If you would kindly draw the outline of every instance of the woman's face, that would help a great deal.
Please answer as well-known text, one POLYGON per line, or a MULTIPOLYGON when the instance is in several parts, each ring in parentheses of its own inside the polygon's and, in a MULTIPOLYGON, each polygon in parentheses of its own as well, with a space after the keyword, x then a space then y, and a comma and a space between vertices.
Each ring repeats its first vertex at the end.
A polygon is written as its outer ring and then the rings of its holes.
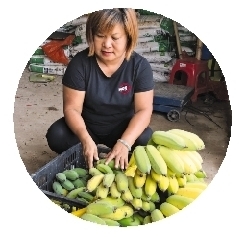
POLYGON ((101 61, 106 62, 111 62, 119 60, 125 57, 125 53, 127 44, 127 37, 124 29, 122 25, 118 24, 117 24, 110 33, 106 34, 102 32, 101 33, 97 33, 94 37, 94 41, 95 53, 101 61))

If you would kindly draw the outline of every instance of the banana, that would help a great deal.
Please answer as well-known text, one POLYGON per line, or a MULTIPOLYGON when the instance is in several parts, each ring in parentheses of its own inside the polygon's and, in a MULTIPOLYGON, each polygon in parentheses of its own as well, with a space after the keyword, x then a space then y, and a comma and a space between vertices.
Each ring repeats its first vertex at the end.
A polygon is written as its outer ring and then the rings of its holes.
POLYGON ((187 182, 186 176, 184 174, 183 177, 176 177, 177 181, 178 181, 179 187, 185 187, 185 186, 187 182))
POLYGON ((119 192, 122 193, 126 192, 128 189, 128 177, 122 172, 118 172, 115 176, 115 178, 116 186, 119 192))
POLYGON ((163 214, 159 209, 156 209, 152 211, 151 214, 151 218, 152 222, 155 222, 161 220, 165 218, 163 214))
POLYGON ((125 218, 130 217, 135 213, 135 211, 131 205, 130 204, 126 204, 122 206, 117 209, 121 209, 124 213, 125 211, 125 218))
POLYGON ((77 172, 73 170, 66 170, 61 173, 65 174, 66 178, 67 179, 71 181, 73 181, 77 179, 78 177, 79 179, 79 176, 77 172))
POLYGON ((87 174, 88 176, 88 170, 87 170, 83 168, 77 167, 70 170, 77 172, 76 173, 78 174, 78 178, 81 178, 86 176, 87 174))
POLYGON ((144 225, 151 223, 152 223, 151 216, 152 215, 148 215, 144 217, 143 224, 144 225))
POLYGON ((77 197, 78 193, 83 191, 87 188, 83 187, 79 187, 81 188, 77 188, 70 191, 66 196, 68 198, 75 199, 77 197))
POLYGON ((112 184, 110 187, 110 194, 112 198, 120 198, 121 196, 121 192, 119 192, 117 188, 116 183, 114 180, 112 184))
POLYGON ((167 147, 162 146, 158 146, 157 149, 159 149, 160 152, 167 165, 168 168, 174 173, 180 175, 184 173, 184 165, 182 161, 176 152, 175 152, 176 150, 171 149, 167 147))
POLYGON ((66 179, 66 175, 63 173, 57 173, 56 176, 56 180, 60 182, 60 183, 65 181, 66 179))
POLYGON ((120 226, 119 222, 108 218, 100 218, 103 219, 105 221, 106 225, 111 226, 120 226))
POLYGON ((84 198, 80 197, 76 197, 76 200, 80 202, 82 205, 87 206, 90 202, 84 198))
POLYGON ((134 208, 134 209, 139 210, 142 208, 142 199, 138 198, 132 198, 134 199, 130 202, 131 204, 134 208))
POLYGON ((176 177, 169 177, 169 182, 168 191, 173 194, 177 193, 178 189, 179 189, 179 185, 176 177))
POLYGON ((163 202, 160 206, 159 209, 165 217, 168 217, 179 212, 181 210, 179 209, 173 205, 167 202, 163 202))
POLYGON ((124 209, 120 209, 123 207, 118 207, 120 208, 116 208, 112 213, 100 215, 101 218, 107 218, 113 220, 118 221, 124 218, 126 218, 127 214, 124 209))
POLYGON ((152 145, 156 147, 157 147, 157 144, 153 141, 152 137, 148 140, 147 145, 152 145))
POLYGON ((64 194, 63 188, 60 182, 56 181, 54 181, 52 187, 54 192, 59 195, 63 195, 63 192, 64 194))
POLYGON ((136 165, 131 165, 133 166, 128 166, 128 168, 124 171, 126 172, 124 172, 126 176, 134 177, 135 175, 135 174, 137 167, 136 165))
POLYGON ((147 175, 145 174, 141 175, 137 173, 137 170, 136 173, 134 177, 134 183, 136 188, 142 188, 144 186, 146 179, 147 175))
POLYGON ((150 210, 150 206, 151 208, 150 203, 149 201, 142 201, 142 205, 141 209, 146 212, 149 212, 150 210))
POLYGON ((96 198, 99 199, 106 198, 108 196, 109 192, 109 188, 104 186, 102 181, 98 186, 96 190, 96 198))
POLYGON ((157 182, 150 176, 152 175, 147 175, 144 187, 145 194, 149 197, 152 197, 156 191, 157 189, 157 182))
POLYGON ((150 201, 151 197, 151 196, 146 195, 144 187, 142 189, 142 196, 141 197, 142 201, 150 201))
POLYGON ((96 167, 93 167, 89 169, 89 174, 92 176, 94 176, 98 174, 103 174, 103 173, 99 171, 96 167))
MULTIPOLYGON (((101 163, 105 164, 105 163, 107 159, 108 158, 104 158, 108 155, 104 153, 99 153, 99 158, 101 159, 97 161, 96 164, 96 165, 101 163)), ((114 168, 115 170, 115 161, 113 158, 107 165, 113 170, 114 168)))
POLYGON ((72 182, 75 188, 85 187, 86 185, 85 181, 83 181, 83 180, 79 178, 73 181, 72 182))
POLYGON ((203 190, 199 188, 185 187, 183 188, 179 188, 178 192, 175 194, 190 198, 195 199, 205 190, 203 190))
POLYGON ((95 202, 107 203, 113 205, 115 209, 123 206, 126 204, 124 200, 122 198, 118 198, 116 199, 108 196, 108 197, 101 199, 96 200, 95 202))
POLYGON ((139 219, 134 217, 135 216, 129 216, 131 217, 127 217, 122 219, 118 221, 121 227, 134 226, 136 226, 140 225, 140 221, 139 219))
POLYGON ((203 162, 204 162, 202 157, 200 153, 197 151, 190 151, 192 152, 189 152, 193 154, 195 158, 197 158, 200 163, 203 164, 203 162))
POLYGON ((201 170, 198 171, 193 174, 198 178, 207 178, 207 175, 205 171, 201 169, 201 170))
POLYGON ((151 197, 150 201, 151 201, 155 203, 159 203, 160 201, 160 197, 158 192, 155 192, 151 197))
POLYGON ((151 145, 147 145, 145 148, 147 154, 149 158, 151 165, 151 171, 152 169, 158 174, 167 175, 167 165, 161 155, 159 151, 155 146, 151 145))
POLYGON ((187 205, 191 204, 194 200, 195 199, 183 196, 176 194, 174 194, 170 196, 166 199, 166 202, 171 204, 178 208, 180 210, 181 210, 187 206, 187 205))
POLYGON ((127 190, 123 193, 122 193, 121 197, 126 203, 130 203, 133 199, 134 198, 130 190, 129 189, 127 190))
POLYGON ((130 167, 136 165, 135 157, 134 152, 134 150, 131 155, 130 159, 128 163, 128 167, 130 167))
POLYGON ((141 198, 142 196, 142 188, 136 188, 134 181, 134 178, 129 176, 128 177, 128 183, 129 189, 133 197, 137 198, 141 198))
POLYGON ((157 182, 161 181, 160 180, 161 175, 156 173, 152 168, 150 174, 153 179, 157 182))
POLYGON ((71 212, 71 214, 75 216, 80 217, 86 212, 86 207, 79 209, 71 212))
POLYGON ((137 218, 142 226, 144 218, 144 217, 137 212, 136 212, 133 214, 134 218, 137 218))
POLYGON ((167 176, 171 177, 175 177, 177 175, 173 172, 168 168, 167 169, 167 176))
POLYGON ((97 216, 92 214, 86 213, 84 213, 80 218, 84 220, 92 222, 97 224, 106 225, 106 222, 104 220, 97 216))
POLYGON ((196 180, 195 177, 195 175, 193 174, 187 174, 185 175, 187 182, 192 182, 196 180))
POLYGON ((194 188, 199 188, 203 190, 205 190, 206 189, 208 185, 206 183, 198 182, 194 181, 196 182, 187 182, 184 187, 187 188, 189 187, 194 188))
POLYGON ((147 153, 144 146, 136 146, 134 150, 134 152, 135 162, 138 170, 143 174, 150 174, 151 166, 151 164, 147 153))
POLYGON ((102 182, 104 187, 106 188, 110 188, 115 178, 115 174, 113 173, 108 173, 106 174, 105 174, 102 182))
POLYGON ((158 186, 161 191, 164 192, 168 189, 169 185, 169 178, 170 177, 161 175, 160 177, 160 181, 158 182, 158 186))
POLYGON ((194 151, 197 150, 201 150, 205 148, 205 145, 203 141, 197 134, 187 131, 180 129, 172 129, 168 131, 171 133, 177 134, 177 135, 182 137, 185 141, 187 145, 187 146, 186 150, 190 150, 194 151))
POLYGON ((66 179, 65 181, 61 183, 62 187, 68 191, 70 191, 74 189, 75 188, 74 185, 70 180, 66 179))
POLYGON ((96 165, 96 167, 100 172, 104 174, 113 173, 112 169, 110 168, 111 167, 103 163, 100 163, 96 165))
POLYGON ((86 207, 86 213, 96 215, 96 216, 100 216, 104 215, 111 214, 115 211, 115 207, 112 204, 104 202, 93 202, 89 204, 86 207))
POLYGON ((155 131, 154 133, 153 131, 152 137, 153 141, 158 145, 167 147, 172 149, 181 150, 185 148, 186 146, 185 141, 181 136, 174 134, 170 133, 167 131, 155 131))
POLYGON ((155 211, 156 207, 156 206, 154 202, 150 201, 149 200, 150 208, 149 212, 151 213, 154 209, 155 211))
POLYGON ((197 168, 195 164, 185 151, 173 151, 178 154, 179 157, 182 161, 184 165, 184 173, 189 174, 197 172, 198 169, 197 168))
POLYGON ((99 175, 92 176, 88 181, 86 187, 88 192, 91 192, 95 190, 103 180, 104 176, 104 174, 97 174, 99 175))
POLYGON ((196 171, 202 170, 202 165, 201 161, 197 158, 197 156, 194 152, 188 151, 184 151, 194 164, 196 167, 196 171))
POLYGON ((77 195, 78 197, 86 199, 88 202, 92 202, 94 200, 94 196, 93 195, 89 193, 84 191, 80 191, 77 195))

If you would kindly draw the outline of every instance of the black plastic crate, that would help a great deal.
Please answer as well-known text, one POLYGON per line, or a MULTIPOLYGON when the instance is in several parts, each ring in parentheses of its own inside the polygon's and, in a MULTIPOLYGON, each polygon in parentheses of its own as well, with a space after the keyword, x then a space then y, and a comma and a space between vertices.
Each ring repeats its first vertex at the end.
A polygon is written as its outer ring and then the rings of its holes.
MULTIPOLYGON (((75 207, 81 208, 85 206, 85 204, 77 200, 73 200, 59 195, 54 193, 52 186, 55 179, 55 175, 60 172, 74 168, 78 167, 82 168, 86 168, 86 164, 83 158, 83 153, 81 144, 79 143, 61 154, 39 169, 38 171, 31 175, 33 180, 41 191, 48 197, 53 200, 59 201, 63 203, 68 204, 72 209, 73 205, 75 207)), ((98 152, 109 153, 110 149, 104 146, 98 145, 98 152)))

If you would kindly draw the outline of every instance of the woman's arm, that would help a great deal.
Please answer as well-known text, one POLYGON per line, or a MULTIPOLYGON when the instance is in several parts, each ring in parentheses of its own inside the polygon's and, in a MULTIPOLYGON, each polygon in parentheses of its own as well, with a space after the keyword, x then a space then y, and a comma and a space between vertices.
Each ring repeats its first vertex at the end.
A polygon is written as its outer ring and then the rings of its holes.
POLYGON ((82 111, 83 104, 85 96, 85 91, 80 91, 72 89, 63 85, 63 111, 66 123, 72 131, 78 137, 82 144, 83 148, 83 153, 85 157, 89 167, 92 167, 93 159, 93 157, 98 160, 98 154, 96 145, 87 131, 85 123, 81 115, 82 111))

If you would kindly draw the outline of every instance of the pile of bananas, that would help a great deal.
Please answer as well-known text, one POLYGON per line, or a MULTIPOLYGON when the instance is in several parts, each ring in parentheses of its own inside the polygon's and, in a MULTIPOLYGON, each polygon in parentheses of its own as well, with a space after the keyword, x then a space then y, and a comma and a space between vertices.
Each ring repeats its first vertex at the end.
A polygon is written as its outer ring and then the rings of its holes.
POLYGON ((80 168, 69 170, 56 174, 56 180, 53 184, 54 192, 69 198, 74 198, 84 202, 86 206, 82 209, 74 210, 71 213, 79 218, 99 224, 124 227, 131 226, 142 225, 161 220, 174 214, 181 210, 191 203, 207 188, 207 184, 205 180, 206 174, 202 166, 203 160, 198 151, 205 148, 203 141, 196 134, 179 129, 173 129, 166 131, 155 131, 146 146, 137 146, 132 153, 127 170, 122 170, 114 168, 114 159, 107 166, 104 158, 100 159, 93 168, 87 170, 80 168))

